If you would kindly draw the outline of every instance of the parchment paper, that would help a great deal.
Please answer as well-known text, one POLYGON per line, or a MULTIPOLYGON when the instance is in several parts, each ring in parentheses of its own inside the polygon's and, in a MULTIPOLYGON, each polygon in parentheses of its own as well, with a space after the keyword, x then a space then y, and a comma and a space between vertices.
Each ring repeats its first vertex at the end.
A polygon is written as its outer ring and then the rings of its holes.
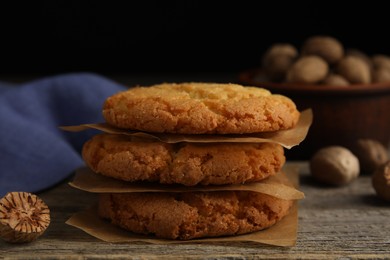
MULTIPOLYGON (((67 224, 76 227, 93 236, 101 240, 112 243, 125 243, 140 242, 156 244, 189 243, 201 243, 224 242, 251 242, 286 247, 295 245, 297 238, 298 216, 298 210, 297 201, 295 201, 293 206, 290 210, 289 214, 280 221, 268 229, 248 234, 236 236, 232 236, 213 238, 196 239, 187 241, 181 241, 161 239, 157 239, 152 236, 138 235, 115 226, 104 220, 98 217, 96 206, 85 211, 74 214, 66 223, 67 224)), ((292 168, 286 167, 285 171, 288 178, 291 182, 288 183, 288 186, 298 188, 298 168, 292 168)))
POLYGON ((60 126, 62 130, 74 132, 83 131, 89 129, 96 129, 108 133, 129 135, 138 138, 143 138, 152 139, 168 143, 189 142, 205 143, 222 142, 247 142, 251 143, 270 142, 277 143, 288 149, 300 144, 305 138, 312 123, 313 115, 311 108, 301 112, 300 118, 298 123, 293 129, 253 134, 231 135, 195 135, 173 134, 149 133, 144 132, 127 130, 116 128, 105 123, 91 124, 85 124, 74 126, 60 126))
MULTIPOLYGON (((261 182, 249 183, 238 185, 211 185, 203 186, 199 185, 190 187, 181 185, 165 185, 157 183, 141 182, 127 182, 108 177, 95 173, 87 167, 84 167, 77 170, 74 179, 68 184, 75 188, 89 192, 98 193, 117 193, 140 192, 182 192, 205 191, 238 190, 252 191, 267 194, 282 199, 291 199, 295 200, 304 198, 304 194, 292 186, 288 178, 284 172, 285 170, 281 171, 275 175, 268 178, 261 182)), ((293 170, 292 168, 287 170, 289 171, 293 170)))

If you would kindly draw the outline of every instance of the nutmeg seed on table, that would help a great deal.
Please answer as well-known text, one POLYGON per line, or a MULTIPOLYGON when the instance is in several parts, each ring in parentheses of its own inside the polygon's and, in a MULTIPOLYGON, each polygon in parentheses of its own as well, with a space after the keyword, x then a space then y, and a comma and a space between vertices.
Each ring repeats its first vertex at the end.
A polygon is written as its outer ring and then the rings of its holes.
POLYGON ((15 243, 19 243, 30 242, 35 240, 45 232, 50 223, 50 211, 47 205, 37 196, 33 194, 25 192, 8 192, 0 201, 0 238, 8 242, 15 243))
POLYGON ((384 164, 389 158, 388 152, 382 143, 376 140, 365 138, 367 139, 358 139, 352 150, 352 151, 357 157, 359 161, 360 165, 361 172, 371 174, 380 166, 384 164))
POLYGON ((377 196, 387 201, 390 201, 390 161, 387 161, 387 162, 383 164, 376 170, 372 176, 372 184, 374 189, 375 189, 377 196))
POLYGON ((322 183, 338 186, 345 185, 351 182, 356 179, 359 175, 360 171, 359 162, 357 158, 351 151, 344 147, 340 146, 329 146, 319 149, 313 156, 310 160, 309 164, 310 168, 310 172, 313 178, 322 183))

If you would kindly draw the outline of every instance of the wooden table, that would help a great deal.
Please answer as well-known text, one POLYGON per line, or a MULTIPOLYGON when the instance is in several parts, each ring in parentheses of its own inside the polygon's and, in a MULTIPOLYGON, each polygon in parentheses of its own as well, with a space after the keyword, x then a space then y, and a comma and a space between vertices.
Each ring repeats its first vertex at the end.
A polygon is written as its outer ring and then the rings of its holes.
POLYGON ((307 197, 299 202, 299 219, 298 238, 296 246, 287 248, 246 243, 188 244, 154 245, 142 243, 124 244, 114 244, 103 242, 65 223, 72 214, 87 208, 95 202, 97 196, 70 187, 66 181, 54 188, 39 194, 51 209, 52 222, 43 236, 33 243, 20 245, 10 244, 0 241, 0 258, 21 259, 55 258, 68 259, 77 258, 114 259, 118 258, 143 259, 224 259, 228 258, 248 259, 259 258, 272 259, 325 259, 346 258, 373 259, 390 258, 390 204, 384 202, 377 198, 371 184, 369 176, 361 176, 349 186, 334 188, 319 185, 312 181, 309 174, 307 162, 288 162, 288 164, 298 164, 301 168, 300 173, 301 189, 307 197))

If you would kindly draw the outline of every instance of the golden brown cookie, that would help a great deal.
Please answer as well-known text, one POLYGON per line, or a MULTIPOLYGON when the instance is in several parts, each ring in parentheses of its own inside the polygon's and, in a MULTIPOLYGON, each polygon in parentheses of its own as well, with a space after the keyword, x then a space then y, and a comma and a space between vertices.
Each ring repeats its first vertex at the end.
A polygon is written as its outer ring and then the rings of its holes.
POLYGON ((120 128, 140 130, 141 131, 192 134, 234 134, 251 133, 289 129, 296 125, 300 114, 292 100, 282 95, 271 94, 268 90, 255 87, 246 87, 235 84, 197 83, 186 83, 176 84, 161 84, 148 87, 137 87, 115 94, 107 99, 103 108, 103 115, 107 123, 120 128))
POLYGON ((207 144, 189 143, 168 144, 162 142, 132 141, 131 137, 125 135, 105 134, 98 134, 84 144, 82 152, 83 159, 92 170, 103 175, 126 181, 155 181, 168 184, 177 183, 189 186, 200 184, 204 185, 213 184, 235 184, 259 181, 278 172, 285 163, 285 159, 283 147, 277 144, 267 143, 211 143, 207 144))
POLYGON ((150 193, 100 194, 98 215, 103 218, 110 219, 113 224, 135 233, 148 234, 153 234, 157 237, 171 239, 187 240, 196 238, 243 234, 261 230, 271 226, 287 215, 292 204, 292 200, 284 200, 260 193, 244 191, 220 191, 216 192, 196 192, 174 193, 150 193))

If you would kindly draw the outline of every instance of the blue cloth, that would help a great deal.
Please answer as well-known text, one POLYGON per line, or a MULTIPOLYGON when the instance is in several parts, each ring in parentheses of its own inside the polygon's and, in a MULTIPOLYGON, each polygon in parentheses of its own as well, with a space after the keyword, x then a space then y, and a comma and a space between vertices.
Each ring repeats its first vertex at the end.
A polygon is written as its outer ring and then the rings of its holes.
POLYGON ((74 133, 62 131, 58 127, 64 125, 74 125, 78 124, 102 122, 103 118, 101 113, 104 100, 109 96, 119 91, 125 90, 127 88, 111 80, 98 75, 87 73, 74 73, 49 77, 18 86, 10 86, 4 83, 0 84, 0 196, 4 196, 6 192, 13 191, 40 192, 68 178, 74 170, 84 164, 80 154, 83 143, 96 133, 92 130, 74 133))

